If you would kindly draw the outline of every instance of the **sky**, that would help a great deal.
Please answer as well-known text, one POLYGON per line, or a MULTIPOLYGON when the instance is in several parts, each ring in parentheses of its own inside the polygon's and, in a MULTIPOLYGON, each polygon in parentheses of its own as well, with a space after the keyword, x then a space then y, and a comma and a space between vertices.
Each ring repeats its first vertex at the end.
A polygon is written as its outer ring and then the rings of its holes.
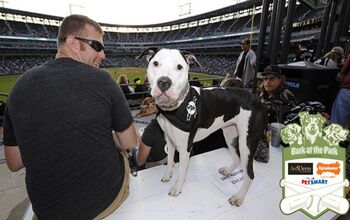
POLYGON ((102 23, 119 24, 132 24, 136 25, 161 23, 176 20, 185 16, 179 16, 180 13, 188 13, 190 11, 191 16, 222 8, 246 0, 113 0, 44 0, 0 0, 2 6, 9 8, 64 17, 72 13, 77 13, 86 15, 95 20, 102 23), (190 9, 189 11, 188 3, 190 3, 190 9))

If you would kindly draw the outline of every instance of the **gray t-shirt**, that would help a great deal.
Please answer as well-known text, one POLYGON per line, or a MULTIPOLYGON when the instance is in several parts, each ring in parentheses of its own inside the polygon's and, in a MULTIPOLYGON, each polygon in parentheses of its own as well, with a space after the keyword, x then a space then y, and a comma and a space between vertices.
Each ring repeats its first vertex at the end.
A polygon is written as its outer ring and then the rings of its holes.
POLYGON ((122 91, 112 78, 107 72, 73 60, 69 58, 59 58, 48 62, 23 74, 14 87, 9 97, 5 114, 4 129, 4 144, 8 146, 19 146, 24 166, 26 167, 26 183, 28 194, 33 206, 33 210, 40 219, 92 219, 111 204, 120 190, 124 175, 124 167, 123 158, 115 146, 112 137, 111 130, 122 131, 129 127, 133 121, 130 111, 122 91))

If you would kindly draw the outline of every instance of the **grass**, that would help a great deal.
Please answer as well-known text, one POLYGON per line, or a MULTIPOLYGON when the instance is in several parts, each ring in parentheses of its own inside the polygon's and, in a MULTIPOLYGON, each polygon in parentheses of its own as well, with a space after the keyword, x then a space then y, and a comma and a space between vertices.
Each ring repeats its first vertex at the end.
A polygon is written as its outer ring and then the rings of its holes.
MULTIPOLYGON (((136 78, 140 78, 143 82, 146 74, 146 68, 134 67, 121 67, 117 68, 106 68, 105 70, 109 72, 116 82, 118 78, 121 74, 126 74, 128 78, 130 83, 133 83, 133 79, 136 78)), ((7 75, 3 76, 0 76, 0 100, 2 101, 6 101, 7 97, 2 95, 1 94, 1 93, 5 93, 10 94, 11 91, 13 86, 17 80, 20 76, 21 75, 7 75)), ((196 77, 205 85, 210 85, 212 84, 212 80, 218 78, 217 76, 210 75, 206 74, 196 73, 190 72, 190 79, 196 77)))

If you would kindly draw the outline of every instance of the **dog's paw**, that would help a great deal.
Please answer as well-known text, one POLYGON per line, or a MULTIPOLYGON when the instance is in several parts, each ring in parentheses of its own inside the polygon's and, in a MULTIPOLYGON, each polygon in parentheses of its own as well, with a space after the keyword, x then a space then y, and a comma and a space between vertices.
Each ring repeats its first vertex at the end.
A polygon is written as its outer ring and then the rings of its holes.
POLYGON ((223 167, 219 169, 219 173, 225 176, 227 176, 231 174, 232 174, 233 170, 232 172, 231 169, 228 167, 223 167))
POLYGON ((229 201, 231 205, 239 207, 240 206, 241 206, 244 200, 244 197, 238 196, 239 195, 236 195, 232 196, 231 199, 230 197, 228 201, 229 201))
POLYGON ((179 196, 181 192, 181 187, 177 187, 177 185, 174 185, 170 190, 168 194, 170 196, 175 196, 173 197, 178 196, 179 196))
POLYGON ((170 173, 170 175, 166 174, 162 177, 161 182, 169 182, 172 176, 170 173))

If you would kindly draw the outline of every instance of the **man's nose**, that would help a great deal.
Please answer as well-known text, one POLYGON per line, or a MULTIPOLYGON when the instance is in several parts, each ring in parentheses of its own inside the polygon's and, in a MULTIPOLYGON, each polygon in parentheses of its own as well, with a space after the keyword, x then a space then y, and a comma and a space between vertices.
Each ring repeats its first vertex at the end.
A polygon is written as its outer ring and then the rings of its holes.
POLYGON ((98 55, 102 62, 106 57, 104 50, 100 50, 102 51, 98 52, 98 55))

